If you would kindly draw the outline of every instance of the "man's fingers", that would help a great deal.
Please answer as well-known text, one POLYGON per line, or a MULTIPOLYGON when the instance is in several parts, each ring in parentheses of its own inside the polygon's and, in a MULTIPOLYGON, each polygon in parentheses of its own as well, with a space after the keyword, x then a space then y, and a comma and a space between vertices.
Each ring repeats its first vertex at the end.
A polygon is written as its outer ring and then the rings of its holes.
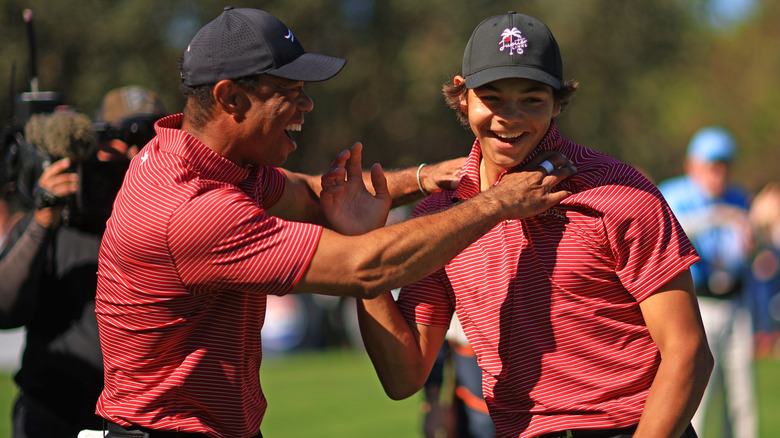
POLYGON ((548 176, 552 176, 558 179, 559 181, 570 177, 576 174, 577 170, 576 166, 568 164, 560 167, 555 168, 548 176))
POLYGON ((459 186, 460 180, 460 179, 456 177, 452 177, 452 178, 445 180, 439 182, 439 186, 441 189, 448 190, 455 190, 459 186))
POLYGON ((60 174, 67 172, 70 167, 71 163, 69 158, 63 158, 49 165, 41 174, 40 179, 43 180, 47 179, 52 178, 60 174))
POLYGON ((568 197, 573 193, 565 190, 559 190, 561 191, 552 192, 547 195, 548 200, 552 205, 556 205, 568 197))
POLYGON ((385 198, 389 199, 390 195, 388 187, 387 182, 383 169, 379 163, 375 163, 371 168, 371 179, 375 194, 376 198, 385 198))
POLYGON ((61 174, 54 177, 49 190, 56 195, 62 197, 68 196, 76 193, 78 189, 78 174, 61 174))
POLYGON ((38 183, 42 188, 51 192, 58 196, 63 197, 74 194, 78 188, 78 175, 74 172, 69 171, 71 164, 69 158, 64 158, 53 163, 44 170, 39 178, 38 183))
POLYGON ((423 187, 426 191, 433 192, 444 189, 448 189, 452 190, 457 188, 460 180, 458 174, 466 160, 466 157, 462 157, 441 162, 436 164, 425 166, 423 172, 420 173, 423 187))
POLYGON ((334 168, 343 168, 345 165, 350 155, 350 151, 348 150, 342 150, 337 156, 334 160, 331 167, 334 168))
POLYGON ((345 165, 351 154, 350 150, 342 150, 337 156, 332 163, 331 168, 321 176, 321 186, 323 190, 328 187, 339 186, 344 184, 346 177, 346 172, 345 165))
POLYGON ((346 162, 345 166, 347 174, 347 178, 360 178, 362 181, 362 144, 358 142, 353 145, 350 150, 350 154, 349 158, 346 162))
POLYGON ((530 171, 532 170, 539 171, 545 174, 553 173, 557 168, 567 168, 572 166, 571 162, 568 158, 556 151, 544 151, 532 159, 522 170, 530 171))
POLYGON ((339 185, 343 184, 346 177, 346 170, 342 167, 337 167, 331 169, 322 175, 321 180, 321 184, 323 187, 335 185, 339 185))
POLYGON ((66 157, 56 161, 47 167, 46 171, 48 171, 51 173, 60 173, 66 170, 70 167, 71 163, 70 159, 66 157))

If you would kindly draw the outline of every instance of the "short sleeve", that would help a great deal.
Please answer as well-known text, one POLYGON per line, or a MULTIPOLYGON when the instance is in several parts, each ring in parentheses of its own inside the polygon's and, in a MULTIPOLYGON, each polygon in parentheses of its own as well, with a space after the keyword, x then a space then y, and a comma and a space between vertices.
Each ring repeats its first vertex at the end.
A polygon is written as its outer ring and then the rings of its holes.
POLYGON ((670 208, 657 188, 643 176, 635 173, 622 182, 603 186, 593 190, 594 198, 605 200, 610 206, 604 206, 604 223, 610 246, 614 250, 615 271, 622 284, 640 302, 656 291, 659 285, 663 285, 698 260, 697 254, 670 208))
POLYGON ((196 293, 215 289, 252 291, 278 295, 286 293, 299 281, 309 264, 318 244, 322 229, 317 225, 286 221, 267 215, 264 209, 256 202, 236 187, 205 191, 202 195, 193 197, 177 209, 170 221, 169 238, 170 250, 183 284, 196 293))
POLYGON ((445 270, 441 269, 435 273, 402 288, 397 301, 397 305, 402 314, 407 321, 430 326, 449 327, 454 310, 449 297, 445 270))

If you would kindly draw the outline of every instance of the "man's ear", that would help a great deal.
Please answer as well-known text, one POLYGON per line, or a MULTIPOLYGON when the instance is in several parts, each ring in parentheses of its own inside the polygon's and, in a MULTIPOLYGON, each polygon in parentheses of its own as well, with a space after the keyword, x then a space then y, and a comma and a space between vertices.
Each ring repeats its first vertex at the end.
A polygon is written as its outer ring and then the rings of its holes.
POLYGON ((552 113, 552 118, 554 118, 560 115, 563 109, 563 107, 560 99, 554 98, 554 105, 552 113))
POLYGON ((245 90, 234 82, 226 79, 216 83, 213 89, 213 95, 217 108, 223 112, 237 117, 242 118, 251 105, 250 101, 245 90))
MULTIPOLYGON (((468 89, 460 96, 459 102, 460 110, 463 115, 467 117, 468 115, 468 89)), ((459 75, 455 75, 453 79, 453 84, 457 86, 461 85, 461 84, 465 83, 465 78, 459 75)))

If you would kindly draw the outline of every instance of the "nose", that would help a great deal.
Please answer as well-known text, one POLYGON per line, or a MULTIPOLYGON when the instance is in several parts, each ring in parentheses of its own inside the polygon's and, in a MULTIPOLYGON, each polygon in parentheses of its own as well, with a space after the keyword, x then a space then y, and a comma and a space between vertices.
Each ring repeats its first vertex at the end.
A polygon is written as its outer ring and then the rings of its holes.
POLYGON ((302 90, 299 96, 298 103, 299 110, 303 112, 308 112, 313 111, 314 103, 310 96, 306 92, 302 90))
POLYGON ((518 102, 511 101, 507 101, 502 105, 498 111, 495 111, 498 116, 505 121, 510 122, 518 121, 524 118, 524 113, 522 109, 522 105, 518 102))

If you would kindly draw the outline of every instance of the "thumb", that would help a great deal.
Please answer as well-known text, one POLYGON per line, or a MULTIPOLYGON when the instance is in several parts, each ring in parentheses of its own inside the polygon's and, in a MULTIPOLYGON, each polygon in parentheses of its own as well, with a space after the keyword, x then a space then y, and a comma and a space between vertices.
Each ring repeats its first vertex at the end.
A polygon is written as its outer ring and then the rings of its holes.
POLYGON ((441 189, 450 190, 456 190, 460 183, 460 179, 456 177, 453 178, 438 182, 441 189))

